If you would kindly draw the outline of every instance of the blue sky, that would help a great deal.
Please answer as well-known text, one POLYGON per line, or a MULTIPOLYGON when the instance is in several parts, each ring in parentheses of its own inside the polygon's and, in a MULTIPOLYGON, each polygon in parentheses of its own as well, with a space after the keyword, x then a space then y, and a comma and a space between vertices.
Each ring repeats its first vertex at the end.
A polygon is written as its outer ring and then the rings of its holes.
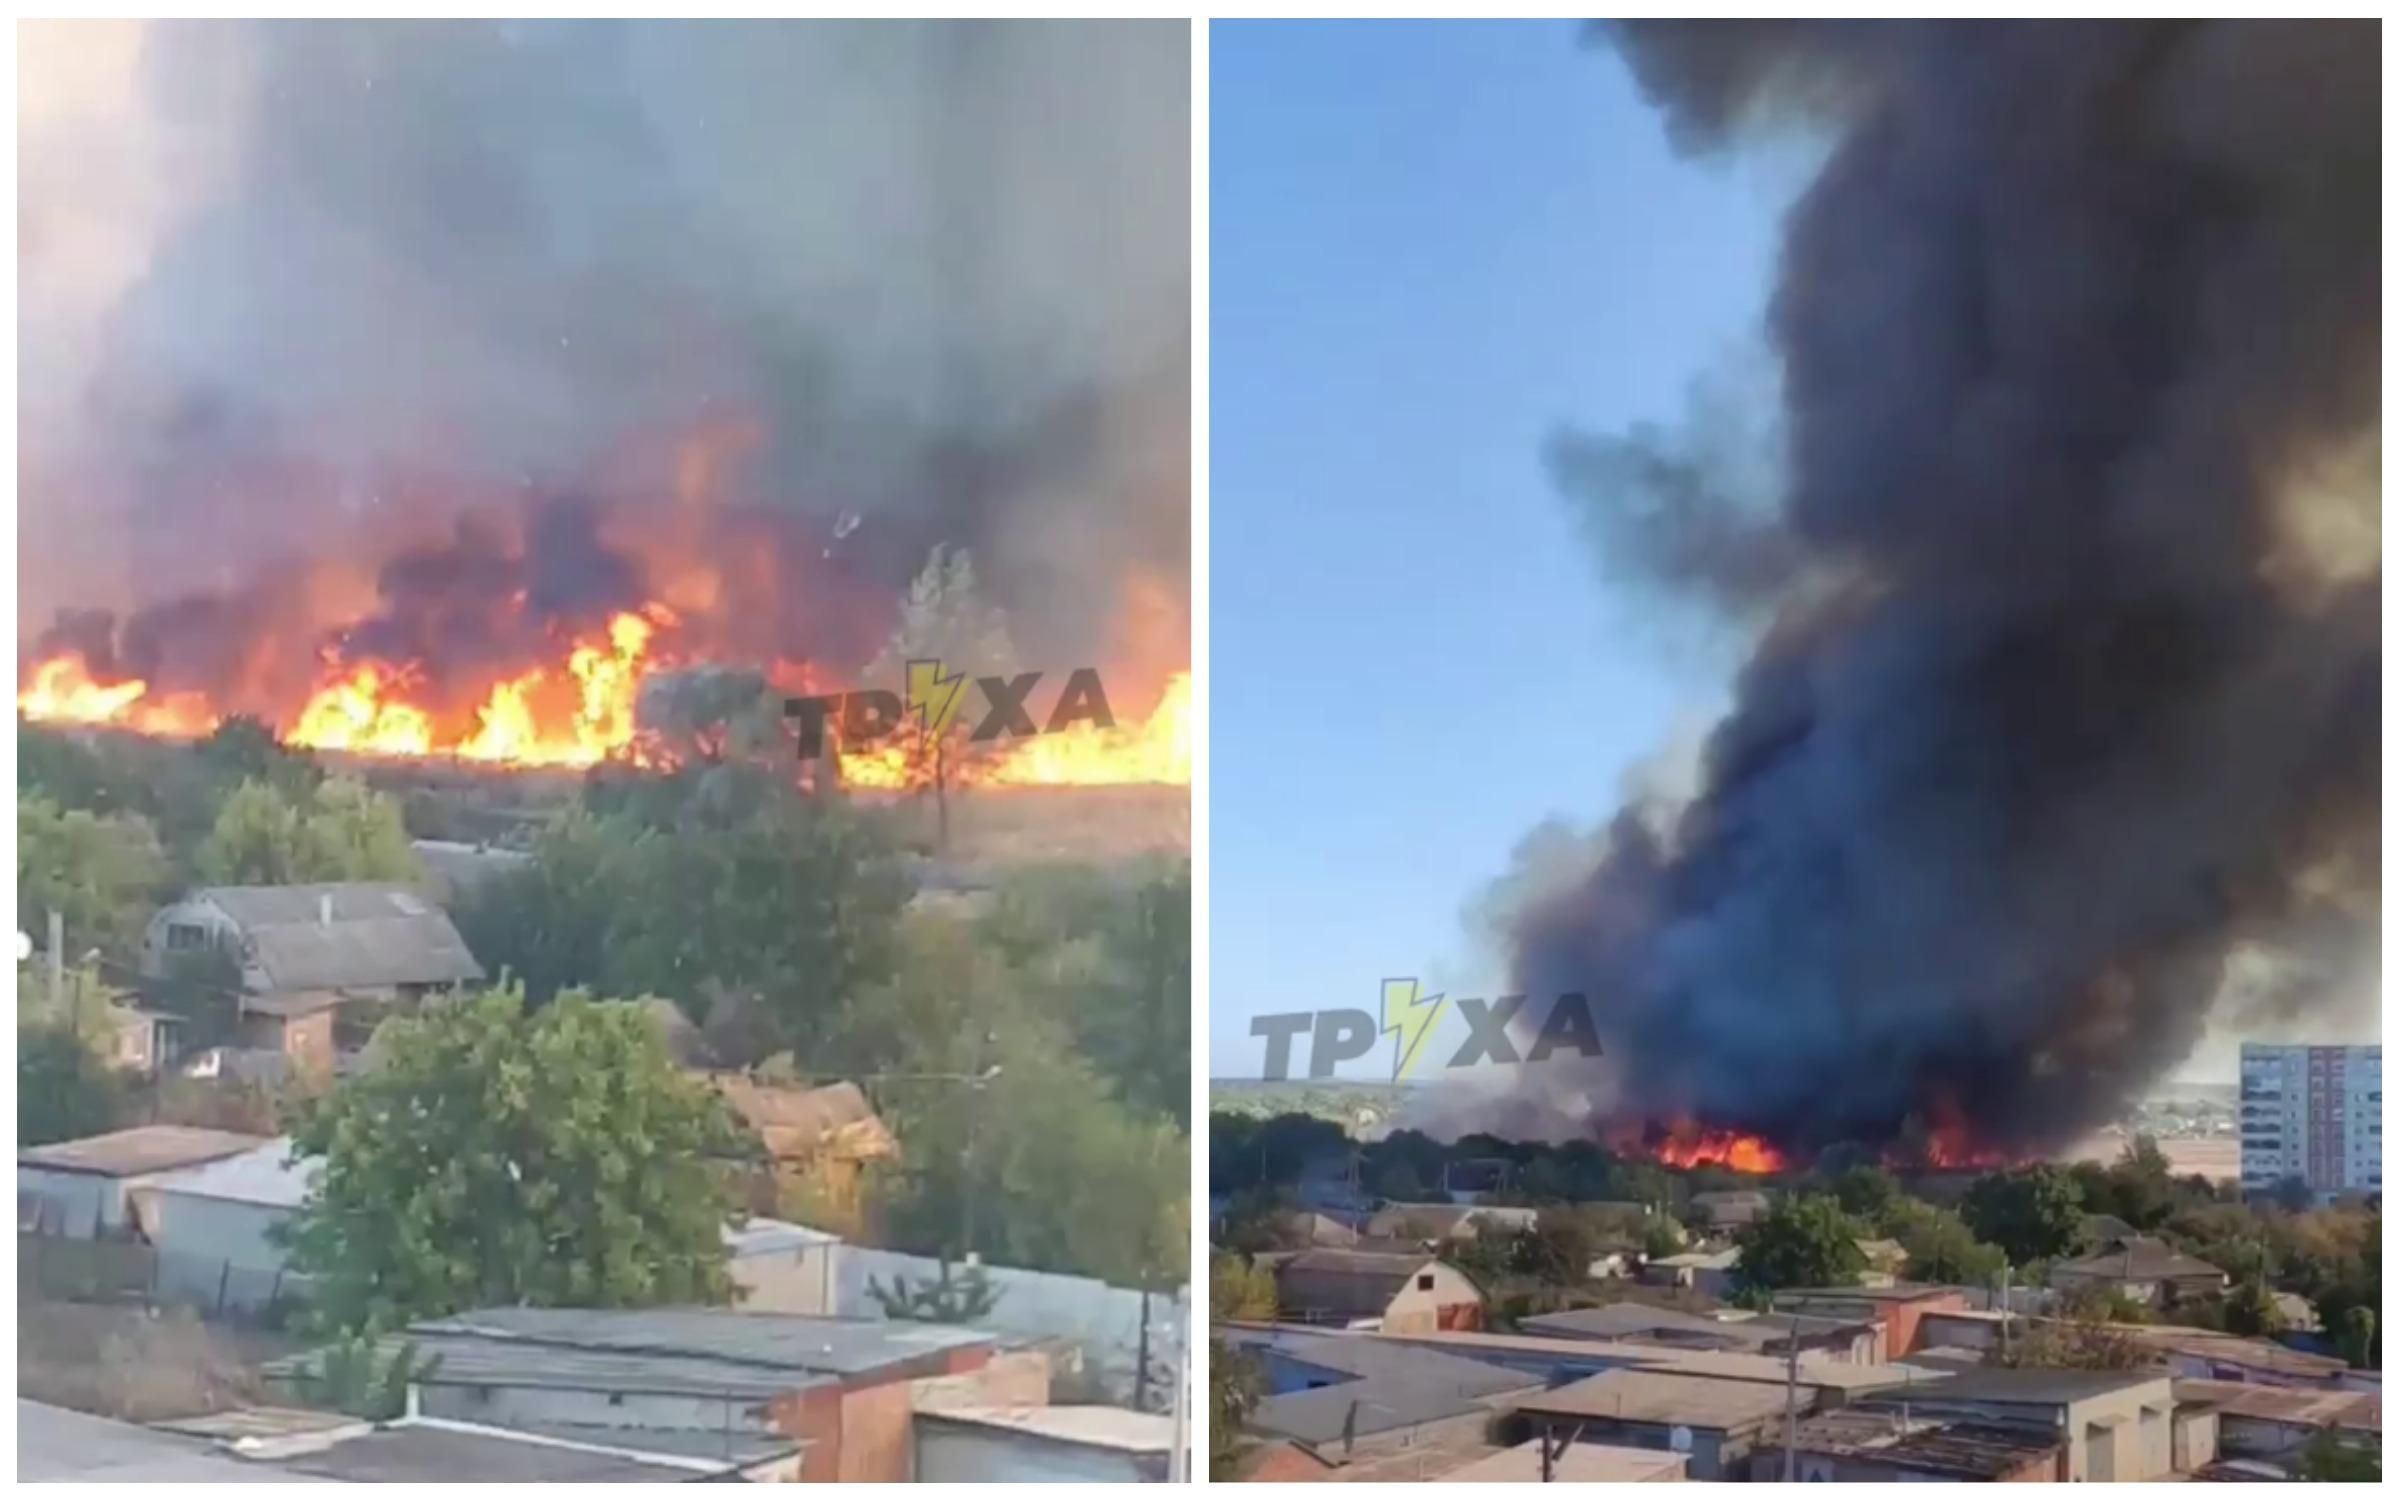
MULTIPOLYGON (((1470 944, 1460 914, 1528 830, 1551 813, 1589 822, 1614 807, 1627 769, 1719 709, 1728 660, 1645 625, 1642 598, 1606 587, 1539 461, 1542 438, 1565 421, 1602 430, 1680 416, 1692 383, 1753 342, 1771 277, 1774 228, 1790 184, 1768 169, 1679 160, 1613 54, 1582 46, 1568 23, 1218 23, 1211 36, 1211 1074, 1258 1077, 1263 1053, 1249 1019, 1265 1012, 1375 1006, 1381 977, 1414 974, 1450 994, 1493 994, 1499 974, 1470 944)), ((1387 1046, 1345 1072, 1388 1077, 1387 1046)))

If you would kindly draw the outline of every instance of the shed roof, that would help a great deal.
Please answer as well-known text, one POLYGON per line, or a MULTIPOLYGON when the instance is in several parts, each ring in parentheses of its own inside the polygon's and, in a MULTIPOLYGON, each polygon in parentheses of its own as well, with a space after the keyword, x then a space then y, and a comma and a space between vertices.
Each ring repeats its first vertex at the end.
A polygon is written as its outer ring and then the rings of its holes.
POLYGON ((1012 1431, 1051 1441, 1137 1453, 1166 1453, 1174 1447, 1174 1422, 1170 1416, 1102 1405, 1065 1405, 1061 1406, 964 1406, 917 1412, 916 1422, 949 1422, 1012 1431))
MULTIPOLYGON (((680 1396, 757 1404, 803 1389, 833 1384, 834 1377, 810 1371, 759 1365, 708 1356, 584 1350, 514 1340, 412 1331, 409 1337, 384 1339, 378 1353, 394 1357, 412 1340, 419 1358, 438 1358, 419 1382, 428 1386, 514 1388, 680 1396)), ((263 1367, 267 1376, 289 1381, 314 1364, 315 1354, 303 1353, 272 1361, 263 1367)))
POLYGON ((16 1406, 16 1472, 19 1482, 102 1481, 212 1483, 295 1482, 303 1476, 282 1474, 224 1454, 209 1443, 19 1397, 16 1406))
POLYGON ((480 1310, 413 1324, 410 1331, 418 1337, 478 1336, 492 1341, 609 1353, 696 1357, 784 1370, 848 1375, 873 1372, 943 1355, 954 1349, 995 1345, 996 1337, 988 1331, 934 1324, 752 1312, 715 1308, 589 1309, 505 1307, 480 1310))
POLYGON ((19 1154, 20 1166, 114 1178, 143 1176, 230 1157, 266 1143, 263 1137, 177 1125, 145 1125, 85 1138, 22 1149, 19 1154))
POLYGON ((2228 1415, 2311 1427, 2380 1432, 2380 1394, 2370 1392, 2325 1390, 2269 1386, 2233 1381, 2177 1379, 2172 1388, 2177 1401, 2201 1404, 2228 1415))
MULTIPOLYGON (((1650 1370, 1611 1370, 1518 1400, 1517 1409, 1529 1415, 1602 1418, 1720 1430, 1736 1430, 1781 1414, 1786 1409, 1787 1391, 1764 1384, 1650 1370)), ((1798 1397, 1804 1403, 1814 1403, 1813 1391, 1798 1397)))

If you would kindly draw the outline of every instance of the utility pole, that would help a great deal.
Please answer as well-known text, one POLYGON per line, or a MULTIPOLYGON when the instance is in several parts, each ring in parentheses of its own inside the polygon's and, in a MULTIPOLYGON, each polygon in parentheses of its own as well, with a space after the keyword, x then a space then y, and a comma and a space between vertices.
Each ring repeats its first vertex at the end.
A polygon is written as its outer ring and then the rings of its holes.
POLYGON ((1787 1350, 1787 1386, 1784 1466, 1782 1478, 1785 1483, 1793 1482, 1796 1476, 1796 1381, 1799 1346, 1797 1319, 1799 1314, 1795 1310, 1790 1316, 1787 1350))
MULTIPOLYGON (((53 1019, 69 1014, 64 1010, 63 915, 53 907, 47 913, 48 970, 48 996, 53 1019)), ((77 1037, 81 1037, 80 1017, 68 1016, 71 1028, 77 1037)))
POLYGON ((2010 1295, 2011 1265, 2004 1259, 1999 1275, 2000 1297, 2000 1339, 2003 1365, 2007 1364, 2011 1356, 2010 1343, 2012 1316, 2012 1300, 2010 1295))
POLYGON ((1188 1476, 1189 1417, 1188 1410, 1191 1369, 1189 1349, 1176 1363, 1174 1397, 1172 1409, 1172 1441, 1169 1458, 1168 1483, 1184 1483, 1188 1476))

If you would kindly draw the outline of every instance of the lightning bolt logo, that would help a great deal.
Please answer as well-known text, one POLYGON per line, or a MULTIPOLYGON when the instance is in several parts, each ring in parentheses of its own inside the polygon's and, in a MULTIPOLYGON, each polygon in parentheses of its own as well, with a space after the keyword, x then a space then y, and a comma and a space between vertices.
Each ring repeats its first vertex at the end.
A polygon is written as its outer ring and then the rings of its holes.
POLYGON ((1396 1038, 1393 1081, 1400 1082, 1415 1065, 1446 1002, 1440 994, 1420 998, 1418 981, 1412 977, 1383 980, 1381 1006, 1382 1031, 1396 1038))
POLYGON ((917 714, 927 736, 938 736, 947 730, 955 719, 963 698, 967 678, 960 672, 944 677, 940 659, 911 659, 907 664, 907 703, 909 710, 917 714))

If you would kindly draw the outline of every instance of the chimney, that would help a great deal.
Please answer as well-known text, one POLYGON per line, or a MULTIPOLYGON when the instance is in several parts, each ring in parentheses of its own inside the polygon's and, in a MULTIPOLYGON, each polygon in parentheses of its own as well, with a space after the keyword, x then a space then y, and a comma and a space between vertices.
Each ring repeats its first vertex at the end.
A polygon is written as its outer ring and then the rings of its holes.
POLYGON ((319 922, 321 926, 330 927, 333 922, 333 901, 330 892, 319 894, 319 922))

